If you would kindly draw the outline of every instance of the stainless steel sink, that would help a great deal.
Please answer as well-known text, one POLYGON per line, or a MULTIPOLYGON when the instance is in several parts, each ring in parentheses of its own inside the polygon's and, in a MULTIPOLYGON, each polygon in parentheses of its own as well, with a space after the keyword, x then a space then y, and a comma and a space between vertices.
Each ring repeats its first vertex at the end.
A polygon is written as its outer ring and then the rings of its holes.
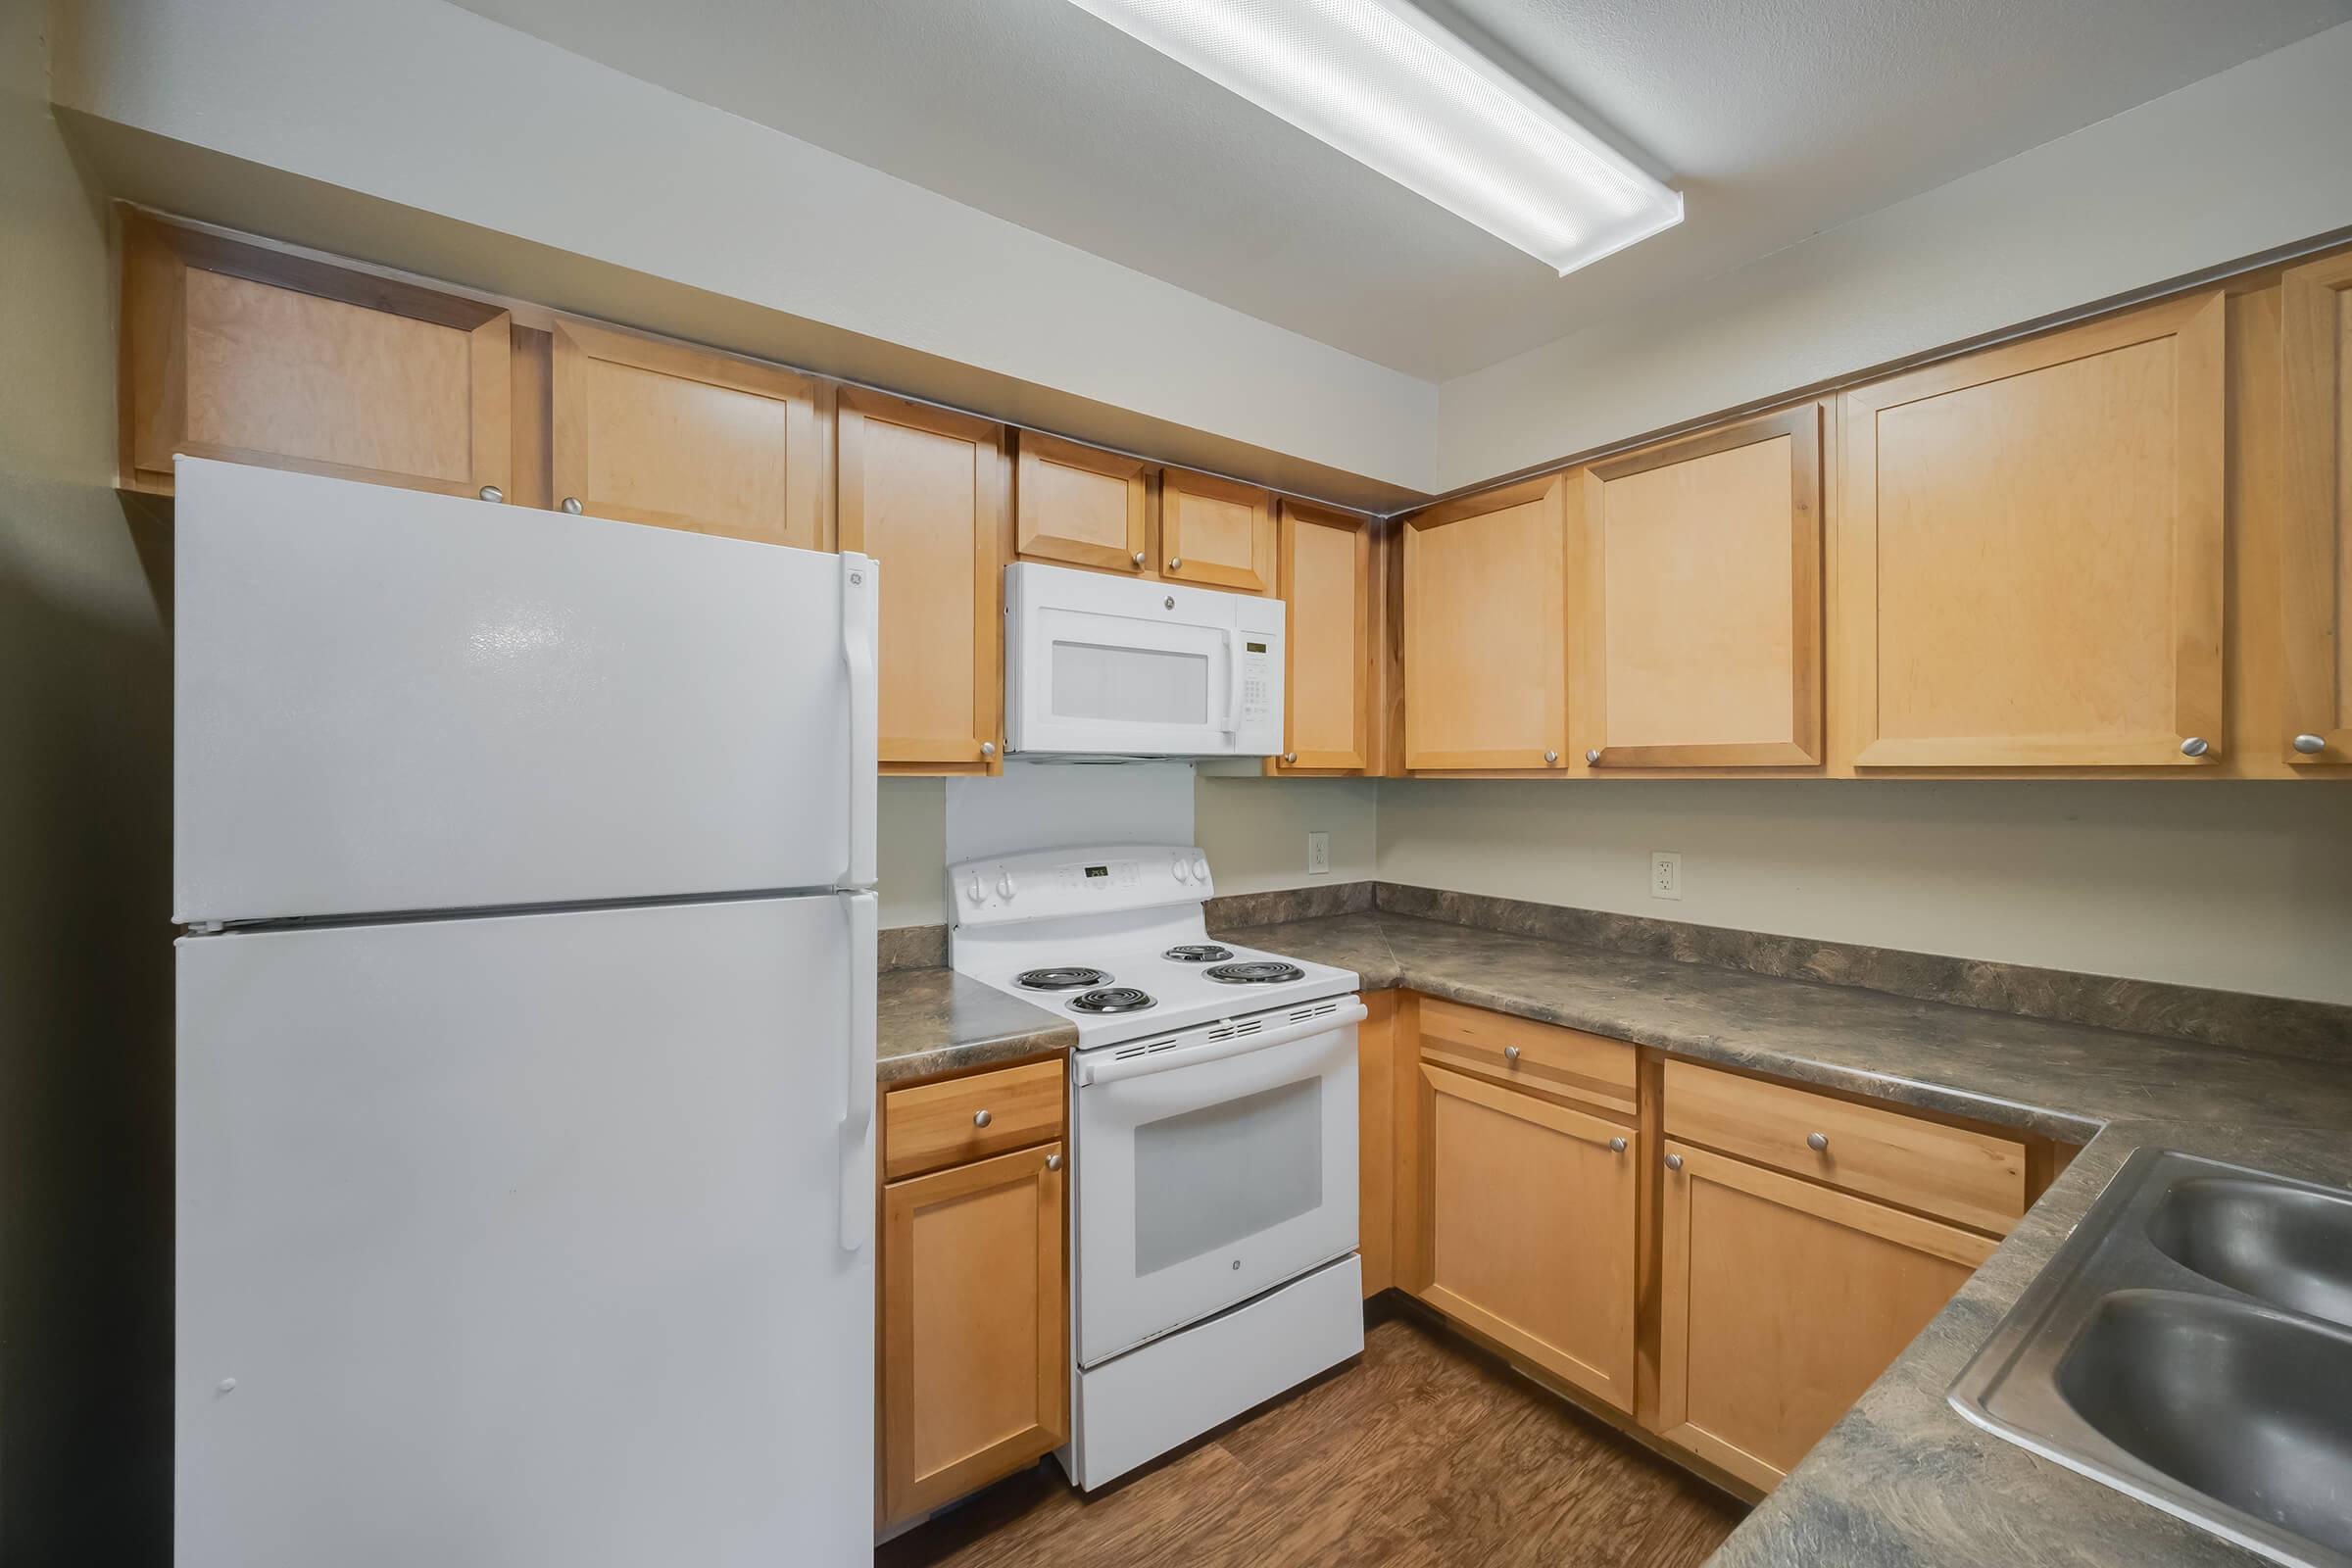
POLYGON ((2352 1568, 2352 1195, 2174 1152, 2142 1150, 2131 1158, 1954 1383, 1949 1398, 1962 1414, 1990 1432, 2278 1561, 2307 1568, 2352 1568))

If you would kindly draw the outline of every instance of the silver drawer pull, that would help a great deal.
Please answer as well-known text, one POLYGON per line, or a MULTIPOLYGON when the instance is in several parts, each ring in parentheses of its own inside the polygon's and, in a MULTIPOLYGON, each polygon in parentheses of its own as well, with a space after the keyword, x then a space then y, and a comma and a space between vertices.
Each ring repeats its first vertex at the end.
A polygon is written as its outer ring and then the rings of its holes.
POLYGON ((1607 1146, 1613 1153, 1624 1153, 1628 1147, 1627 1141, 1623 1136, 1610 1138, 1607 1146))
POLYGON ((1825 1134, 1817 1131, 1809 1134, 1806 1139, 1807 1148, 1817 1152, 1826 1152, 1830 1142, 1825 1134))
POLYGON ((1521 1054, 1521 1048, 1514 1046, 1506 1046, 1503 1053, 1506 1062, 1516 1063, 1520 1059, 1521 1054))
POLYGON ((991 1112, 987 1109, 983 1108, 974 1113, 973 1124, 976 1128, 984 1129, 991 1125, 993 1118, 991 1112))

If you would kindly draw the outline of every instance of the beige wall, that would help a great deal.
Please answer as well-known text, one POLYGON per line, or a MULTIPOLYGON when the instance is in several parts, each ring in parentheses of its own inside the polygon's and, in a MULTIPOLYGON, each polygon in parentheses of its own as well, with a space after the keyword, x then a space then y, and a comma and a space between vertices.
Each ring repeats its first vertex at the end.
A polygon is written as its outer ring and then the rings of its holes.
POLYGON ((48 112, 40 0, 0 0, 0 1562, 161 1563, 169 1559, 171 1489, 171 1130, 168 640, 132 530, 111 489, 114 416, 108 266, 101 210, 72 165, 48 112))
POLYGON ((1664 918, 2115 975, 2352 1004, 2352 788, 2289 783, 1852 782, 1603 782, 1578 786, 1394 779, 1380 784, 1378 872, 1386 880, 1664 918), (1686 896, 1678 903, 1647 896, 1650 851, 1681 853, 1686 896))

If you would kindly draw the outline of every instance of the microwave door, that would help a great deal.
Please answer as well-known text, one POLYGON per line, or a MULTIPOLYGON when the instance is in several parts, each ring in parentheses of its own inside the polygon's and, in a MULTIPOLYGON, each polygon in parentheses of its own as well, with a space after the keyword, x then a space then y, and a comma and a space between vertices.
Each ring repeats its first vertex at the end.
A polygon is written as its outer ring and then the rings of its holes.
POLYGON ((1230 627, 1156 620, 1090 611, 1044 606, 1022 649, 1019 751, 1050 754, 1214 755, 1230 752, 1235 744, 1240 680, 1235 637, 1230 627))

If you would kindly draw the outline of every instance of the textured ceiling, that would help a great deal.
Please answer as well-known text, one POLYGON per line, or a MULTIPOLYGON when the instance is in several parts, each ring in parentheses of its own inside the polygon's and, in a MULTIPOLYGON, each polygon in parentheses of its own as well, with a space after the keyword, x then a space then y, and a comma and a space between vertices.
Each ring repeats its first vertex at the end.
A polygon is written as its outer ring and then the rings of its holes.
POLYGON ((1059 0, 460 0, 468 10, 1362 357, 1434 380, 1467 372, 1611 316, 1652 307, 1741 264, 2352 17, 2351 0, 1426 0, 1424 7, 1686 192, 1685 224, 1566 278, 1059 0))

